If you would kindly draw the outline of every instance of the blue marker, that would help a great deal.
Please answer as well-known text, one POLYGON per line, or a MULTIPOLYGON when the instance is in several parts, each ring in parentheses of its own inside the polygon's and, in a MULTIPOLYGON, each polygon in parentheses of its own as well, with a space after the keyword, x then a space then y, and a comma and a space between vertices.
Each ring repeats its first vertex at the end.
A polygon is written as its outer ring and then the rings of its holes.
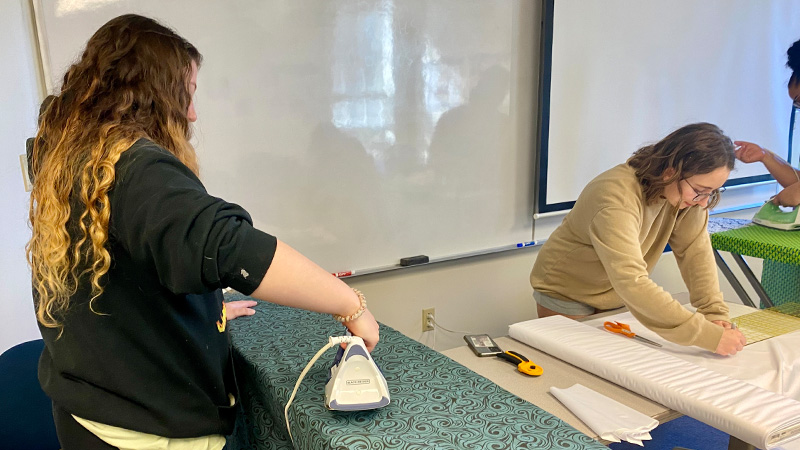
POLYGON ((517 243, 516 246, 518 248, 527 247, 536 245, 536 241, 531 241, 527 242, 517 243))

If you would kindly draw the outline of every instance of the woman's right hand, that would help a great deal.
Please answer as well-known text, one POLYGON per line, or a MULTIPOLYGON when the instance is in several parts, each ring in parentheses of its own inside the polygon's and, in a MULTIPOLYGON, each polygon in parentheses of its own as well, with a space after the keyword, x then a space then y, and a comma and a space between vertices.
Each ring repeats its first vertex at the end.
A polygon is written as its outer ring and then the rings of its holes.
POLYGON ((746 344, 746 337, 737 329, 724 329, 722 337, 715 352, 716 353, 723 356, 732 356, 743 349, 746 344))
POLYGON ((372 352, 379 340, 379 325, 369 310, 365 309, 361 316, 354 320, 346 322, 344 324, 353 336, 361 337, 364 341, 368 351, 372 352))
POLYGON ((734 145, 738 147, 735 152, 735 157, 745 163, 749 163, 763 161, 769 152, 769 150, 765 149, 754 143, 743 141, 734 141, 734 145))
POLYGON ((771 201, 775 204, 781 206, 790 207, 794 207, 800 205, 800 182, 787 187, 774 196, 771 201))

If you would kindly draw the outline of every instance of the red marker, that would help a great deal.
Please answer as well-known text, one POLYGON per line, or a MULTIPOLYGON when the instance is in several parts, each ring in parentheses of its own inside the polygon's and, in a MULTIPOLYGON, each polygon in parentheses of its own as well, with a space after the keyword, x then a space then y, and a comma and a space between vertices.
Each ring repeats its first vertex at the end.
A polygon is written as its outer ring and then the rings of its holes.
POLYGON ((332 273, 332 275, 338 278, 347 277, 352 276, 354 273, 354 271, 341 271, 343 272, 338 272, 332 273))

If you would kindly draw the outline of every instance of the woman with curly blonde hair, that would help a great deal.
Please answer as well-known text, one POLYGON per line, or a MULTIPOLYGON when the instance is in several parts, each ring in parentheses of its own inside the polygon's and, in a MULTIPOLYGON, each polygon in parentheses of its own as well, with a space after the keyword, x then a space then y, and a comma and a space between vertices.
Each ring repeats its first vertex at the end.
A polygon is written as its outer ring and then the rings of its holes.
POLYGON ((246 210, 208 194, 199 179, 195 153, 189 141, 196 116, 193 101, 201 55, 194 46, 168 28, 151 19, 135 15, 124 15, 107 22, 90 38, 81 57, 66 72, 60 92, 45 102, 29 157, 30 174, 33 181, 30 212, 32 235, 28 248, 37 318, 46 345, 40 363, 40 382, 52 401, 57 430, 63 449, 164 448, 177 444, 217 450, 225 446, 224 436, 232 431, 237 395, 225 320, 254 313, 249 302, 224 304, 220 288, 230 287, 259 299, 333 315, 372 349, 378 341, 378 327, 362 296, 276 238, 254 228, 246 210))
POLYGON ((707 230, 708 212, 719 200, 720 190, 734 166, 734 145, 717 126, 706 123, 697 123, 681 127, 654 144, 640 148, 627 161, 601 174, 589 182, 560 226, 554 231, 537 256, 530 278, 539 317, 562 315, 577 319, 601 311, 625 306, 641 323, 667 340, 682 345, 692 345, 723 355, 732 355, 741 350, 746 342, 741 332, 731 327, 728 310, 719 287, 717 271, 707 230), (690 312, 651 279, 650 275, 668 243, 671 247, 697 312, 690 312))

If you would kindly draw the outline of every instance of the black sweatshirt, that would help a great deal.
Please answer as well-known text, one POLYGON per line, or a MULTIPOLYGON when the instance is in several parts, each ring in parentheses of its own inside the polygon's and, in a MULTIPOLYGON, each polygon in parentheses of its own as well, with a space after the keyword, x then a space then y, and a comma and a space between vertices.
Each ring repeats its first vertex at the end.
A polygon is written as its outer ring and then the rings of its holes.
MULTIPOLYGON (((277 239, 254 228, 249 214, 240 207, 209 195, 195 175, 173 155, 144 138, 122 154, 116 166, 115 183, 109 195, 111 208, 108 245, 112 258, 110 271, 103 279, 104 293, 89 306, 89 278, 84 276, 63 320, 63 334, 59 337, 59 330, 39 325, 46 344, 39 366, 39 379, 46 393, 60 406, 79 417, 132 430, 173 438, 196 437, 214 434, 231 434, 236 408, 230 406, 229 394, 238 397, 231 359, 229 337, 225 329, 221 288, 228 286, 250 295, 261 281, 273 259, 277 239)), ((78 207, 73 219, 82 212, 78 207)))

